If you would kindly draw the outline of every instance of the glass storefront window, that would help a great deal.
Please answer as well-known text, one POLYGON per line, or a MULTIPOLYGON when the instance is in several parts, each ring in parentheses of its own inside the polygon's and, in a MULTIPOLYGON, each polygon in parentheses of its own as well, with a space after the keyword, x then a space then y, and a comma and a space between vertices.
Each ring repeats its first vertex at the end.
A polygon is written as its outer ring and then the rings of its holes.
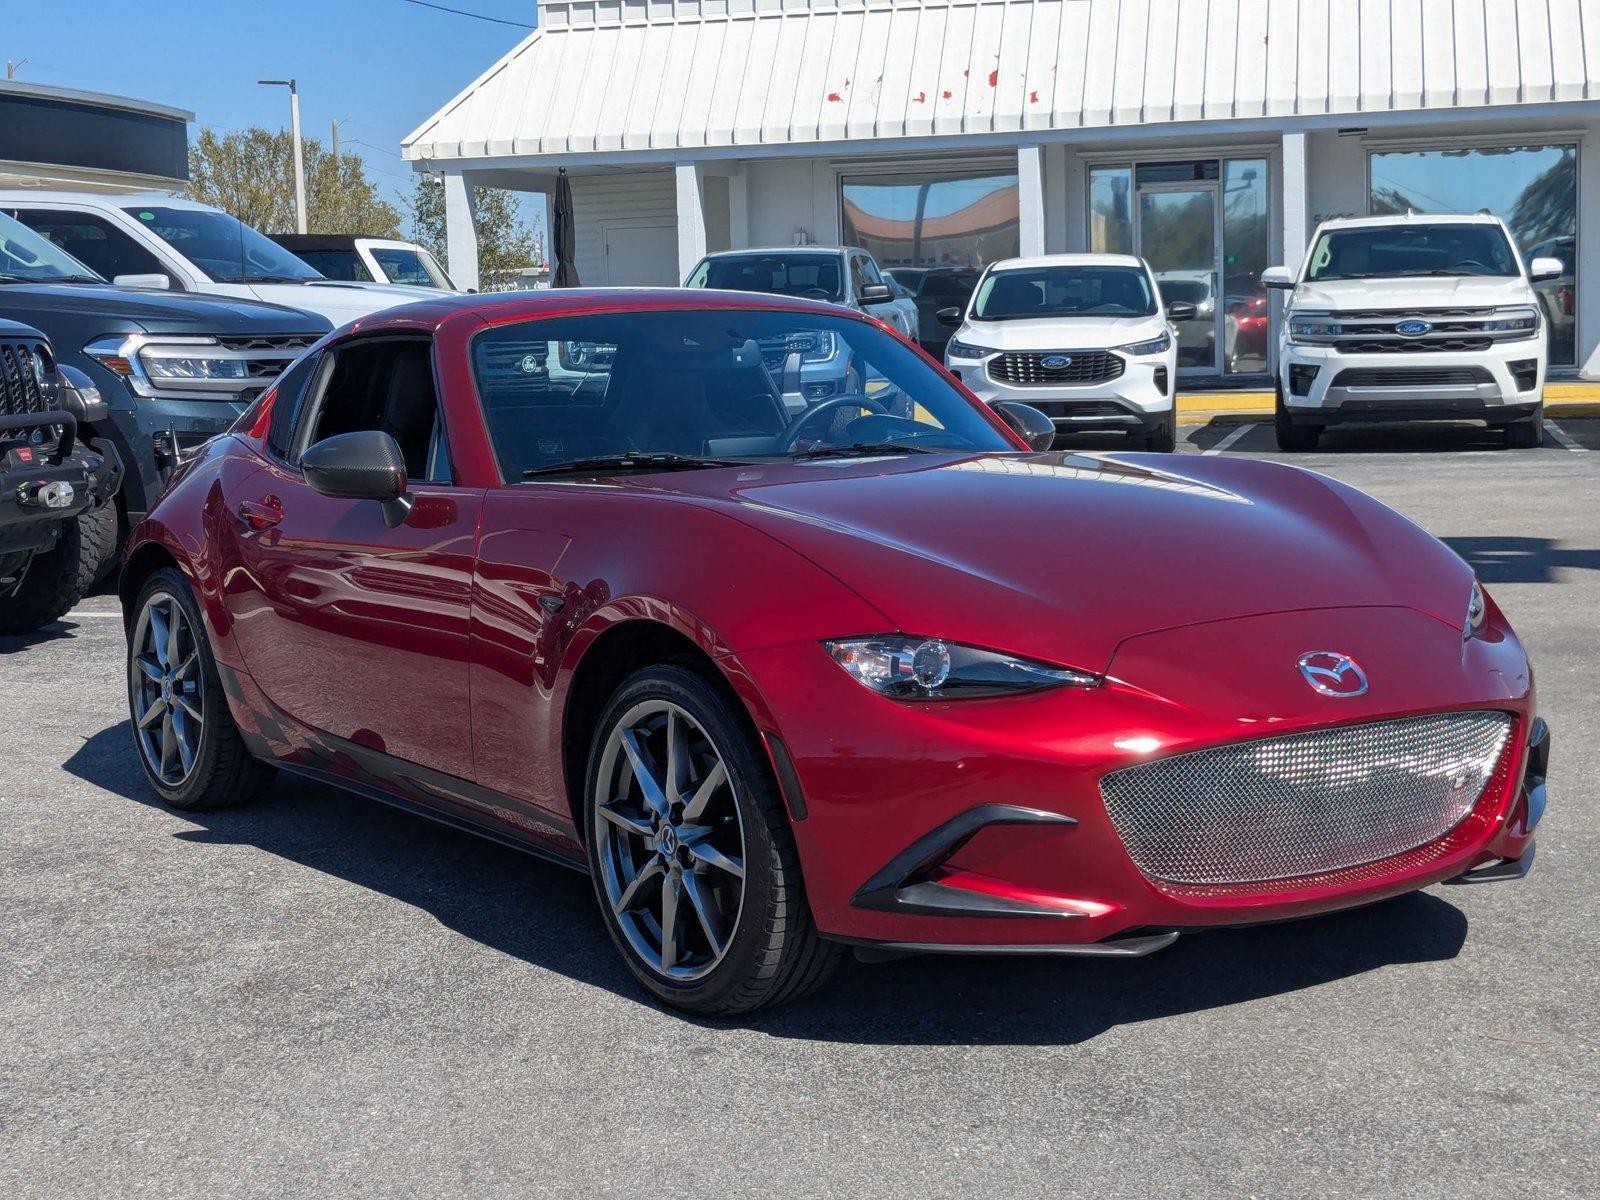
POLYGON ((1223 249, 1224 369, 1230 373, 1258 373, 1267 371, 1270 324, 1270 307, 1266 290, 1260 282, 1262 272, 1273 263, 1269 217, 1268 166, 1264 159, 1231 159, 1224 162, 1222 207, 1223 249))
POLYGON ((1370 160, 1370 207, 1373 214, 1491 212, 1507 221, 1525 259, 1543 255, 1561 259, 1565 269, 1560 278, 1536 284, 1549 332, 1550 362, 1568 366, 1575 362, 1577 183, 1577 149, 1571 144, 1372 152, 1370 160))
POLYGON ((1017 256, 1020 248, 1017 179, 1015 173, 987 173, 962 176, 921 177, 849 175, 842 180, 842 222, 844 243, 868 250, 882 267, 951 267, 978 270, 997 260, 1017 256))
POLYGON ((1132 254, 1134 249, 1133 224, 1131 207, 1132 173, 1130 167, 1095 167, 1089 171, 1089 245, 1091 252, 1132 254))

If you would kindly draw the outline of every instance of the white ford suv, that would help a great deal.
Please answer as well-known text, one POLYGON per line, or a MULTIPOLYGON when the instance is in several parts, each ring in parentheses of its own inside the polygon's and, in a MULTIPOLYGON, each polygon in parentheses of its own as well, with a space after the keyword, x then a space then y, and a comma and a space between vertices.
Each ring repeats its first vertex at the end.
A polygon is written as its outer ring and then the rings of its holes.
POLYGON ((1564 265, 1555 258, 1535 258, 1526 267, 1504 222, 1489 215, 1435 216, 1414 215, 1330 220, 1319 226, 1298 277, 1282 266, 1269 269, 1262 278, 1267 287, 1291 290, 1279 337, 1275 426, 1279 446, 1286 450, 1314 449, 1323 428, 1335 423, 1435 419, 1477 419, 1504 430, 1508 446, 1531 447, 1542 443, 1547 334, 1533 282, 1560 277, 1564 265))
POLYGON ((1121 255, 1067 254, 1003 260, 990 265, 979 280, 963 314, 957 307, 940 310, 939 319, 957 328, 944 353, 946 366, 985 402, 1018 401, 1045 412, 1060 430, 1122 430, 1151 450, 1172 452, 1176 441, 1175 391, 1177 346, 1169 320, 1194 319, 1195 306, 1181 301, 1163 309, 1159 289, 1147 265, 1139 258, 1121 255))

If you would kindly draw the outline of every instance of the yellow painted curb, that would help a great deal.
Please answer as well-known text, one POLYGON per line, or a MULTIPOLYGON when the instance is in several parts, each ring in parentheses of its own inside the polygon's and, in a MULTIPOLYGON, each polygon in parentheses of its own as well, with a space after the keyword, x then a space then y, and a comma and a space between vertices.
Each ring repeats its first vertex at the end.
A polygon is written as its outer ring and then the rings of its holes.
MULTIPOLYGON (((1272 392, 1240 391, 1206 391, 1179 394, 1177 398, 1178 418, 1180 425, 1200 425, 1215 420, 1222 424, 1270 418, 1274 412, 1275 398, 1272 392)), ((1600 417, 1600 384, 1583 382, 1562 382, 1547 385, 1545 390, 1546 414, 1553 419, 1570 418, 1576 419, 1600 417)))

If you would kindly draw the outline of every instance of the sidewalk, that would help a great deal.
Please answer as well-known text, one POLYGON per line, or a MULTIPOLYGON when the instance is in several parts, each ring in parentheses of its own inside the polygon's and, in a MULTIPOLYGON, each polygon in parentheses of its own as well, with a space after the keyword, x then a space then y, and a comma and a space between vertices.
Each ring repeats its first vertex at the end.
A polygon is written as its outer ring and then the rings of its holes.
MULTIPOLYGON (((1213 390, 1197 392, 1180 392, 1178 396, 1178 416, 1180 425, 1196 425, 1272 419, 1275 396, 1269 391, 1239 391, 1213 390)), ((1580 382, 1560 382, 1547 385, 1545 391, 1546 413, 1552 418, 1600 417, 1600 383, 1580 382)))

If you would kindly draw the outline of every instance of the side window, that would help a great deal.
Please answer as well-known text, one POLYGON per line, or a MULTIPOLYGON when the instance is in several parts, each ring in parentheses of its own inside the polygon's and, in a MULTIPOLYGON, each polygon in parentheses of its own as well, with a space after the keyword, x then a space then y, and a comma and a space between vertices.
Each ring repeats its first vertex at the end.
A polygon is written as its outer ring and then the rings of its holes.
POLYGON ((390 338, 345 344, 332 351, 333 365, 320 376, 323 381, 314 403, 303 405, 299 450, 338 434, 374 429, 388 433, 399 444, 409 479, 448 482, 448 464, 443 466, 444 479, 435 477, 441 466, 436 448, 440 420, 429 341, 413 338, 390 338))
POLYGON ((316 374, 317 366, 322 360, 321 353, 313 353, 302 357, 291 365, 279 378, 275 386, 273 408, 267 441, 270 452, 285 460, 289 457, 294 428, 309 385, 316 374))
POLYGON ((874 260, 871 256, 863 254, 858 256, 863 281, 868 285, 881 285, 884 281, 874 260))
POLYGON ((868 285, 864 267, 865 259, 861 254, 850 254, 849 259, 849 266, 853 296, 858 300, 863 287, 868 285))
POLYGON ((21 209, 10 212, 15 218, 109 280, 119 275, 140 274, 163 274, 176 285, 157 257, 110 221, 95 214, 39 209, 21 209))
POLYGON ((684 286, 691 288, 704 288, 708 286, 708 278, 711 266, 710 260, 702 260, 691 273, 684 286))

